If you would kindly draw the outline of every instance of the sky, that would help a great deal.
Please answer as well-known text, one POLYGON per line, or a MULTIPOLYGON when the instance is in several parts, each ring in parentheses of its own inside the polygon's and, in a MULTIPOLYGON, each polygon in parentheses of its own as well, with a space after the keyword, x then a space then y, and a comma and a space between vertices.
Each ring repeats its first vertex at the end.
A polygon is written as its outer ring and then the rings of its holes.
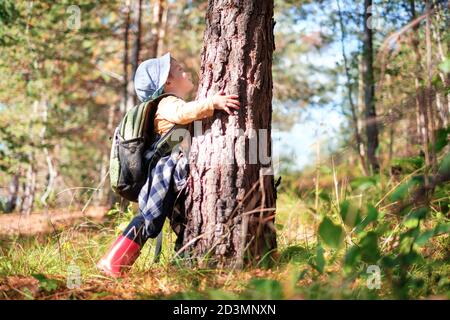
POLYGON ((277 130, 272 131, 273 150, 274 160, 280 159, 282 154, 289 155, 294 164, 294 169, 301 169, 306 166, 314 163, 316 154, 317 142, 320 141, 321 149, 328 148, 334 149, 338 145, 338 141, 339 130, 341 126, 345 125, 346 121, 344 116, 333 108, 324 107, 319 109, 308 108, 302 111, 298 123, 294 125, 290 131, 285 132, 277 130))
MULTIPOLYGON (((342 100, 342 90, 336 90, 335 96, 332 99, 333 103, 330 105, 308 105, 300 111, 300 115, 295 125, 289 131, 284 132, 273 130, 272 135, 274 162, 276 163, 282 154, 289 155, 290 159, 294 165, 294 169, 300 170, 308 165, 314 164, 315 160, 317 142, 320 140, 321 150, 334 150, 338 145, 340 128, 347 125, 347 119, 341 112, 341 105, 347 102, 342 100)), ((318 66, 333 68, 338 64, 342 64, 342 50, 339 33, 334 42, 319 51, 315 50, 299 58, 299 61, 318 66)), ((327 33, 331 32, 324 27, 323 21, 327 18, 319 13, 312 15, 308 15, 306 19, 299 22, 294 29, 302 34, 314 33, 318 31, 327 33)), ((351 52, 357 49, 358 43, 353 39, 348 39, 345 43, 347 56, 351 52)), ((314 78, 324 82, 329 81, 323 74, 314 74, 314 78)), ((342 84, 346 81, 341 77, 337 81, 342 84)), ((284 28, 280 24, 278 28, 284 28)))

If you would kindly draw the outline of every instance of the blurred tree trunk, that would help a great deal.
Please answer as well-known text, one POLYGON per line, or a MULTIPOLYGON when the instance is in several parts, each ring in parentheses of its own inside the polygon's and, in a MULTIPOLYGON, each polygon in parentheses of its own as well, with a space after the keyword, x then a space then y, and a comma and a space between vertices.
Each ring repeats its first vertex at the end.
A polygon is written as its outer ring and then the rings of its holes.
MULTIPOLYGON (((36 162, 35 152, 34 148, 29 151, 27 155, 28 159, 28 167, 24 183, 23 184, 23 191, 21 205, 20 210, 21 214, 30 215, 33 209, 35 196, 36 182, 36 167, 35 160, 36 162)), ((30 141, 34 141, 33 130, 33 122, 38 112, 39 101, 34 101, 32 109, 31 123, 29 129, 30 141)))
POLYGON ((139 58, 140 58, 141 45, 142 27, 142 0, 138 0, 136 13, 134 18, 135 22, 135 28, 134 42, 131 55, 131 76, 128 82, 128 101, 131 105, 126 109, 129 109, 138 103, 138 99, 135 93, 134 86, 134 77, 138 66, 140 62, 139 58))
POLYGON ((368 175, 368 171, 366 165, 364 150, 364 145, 361 136, 359 128, 360 128, 357 110, 353 98, 353 94, 349 66, 345 49, 346 44, 345 43, 346 34, 345 32, 344 21, 339 0, 337 0, 338 13, 341 32, 341 44, 342 54, 344 62, 344 67, 346 76, 346 80, 347 94, 351 111, 353 125, 354 127, 354 131, 356 146, 359 157, 360 163, 363 171, 365 175, 368 175))
POLYGON ((201 75, 198 98, 209 97, 221 89, 227 94, 238 93, 242 109, 229 116, 223 112, 216 112, 213 117, 204 120, 202 125, 194 127, 201 128, 204 134, 195 134, 195 128, 190 153, 190 175, 186 205, 187 218, 184 236, 184 245, 190 258, 201 265, 225 267, 239 267, 257 262, 270 263, 273 256, 269 253, 276 253, 276 235, 274 225, 276 195, 272 167, 271 151, 272 83, 272 54, 274 49, 273 28, 273 0, 254 0, 236 1, 210 0, 207 11, 201 66, 201 75))
POLYGON ((164 40, 166 36, 168 29, 169 23, 168 25, 169 13, 170 5, 171 4, 167 3, 163 11, 162 19, 160 23, 158 40, 157 55, 158 56, 162 55, 166 50, 164 40))
POLYGON ((36 170, 34 162, 33 164, 34 158, 34 154, 32 151, 29 156, 30 163, 28 168, 25 181, 23 185, 23 194, 21 206, 20 210, 22 214, 26 215, 30 215, 33 209, 35 196, 36 178, 36 170))
POLYGON ((16 209, 18 200, 18 197, 20 185, 20 176, 21 176, 20 172, 21 170, 18 171, 18 172, 14 174, 12 180, 9 185, 8 192, 9 190, 8 198, 5 209, 5 212, 8 213, 12 212, 16 209))
MULTIPOLYGON (((48 172, 47 175, 47 184, 45 190, 40 199, 41 203, 47 208, 48 205, 47 200, 54 190, 54 183, 57 175, 57 171, 53 165, 53 161, 52 156, 50 152, 46 146, 43 149, 47 165, 48 172)), ((49 102, 47 98, 43 99, 41 105, 42 109, 42 117, 43 127, 40 135, 41 143, 46 144, 46 137, 48 118, 48 112, 49 102)))
POLYGON ((379 143, 377 118, 376 118, 375 95, 374 70, 373 67, 373 33, 371 24, 372 14, 372 0, 364 0, 364 31, 363 50, 364 72, 364 90, 365 112, 367 144, 367 157, 373 173, 379 172, 379 164, 376 153, 379 143))
MULTIPOLYGON (((357 106, 358 110, 357 111, 361 118, 364 113, 365 106, 364 105, 364 65, 363 56, 359 54, 358 59, 358 87, 357 106)), ((364 121, 359 121, 358 124, 358 130, 360 133, 363 132, 365 126, 364 121)), ((366 149, 364 145, 364 139, 363 142, 363 149, 359 151, 361 154, 365 155, 365 151, 366 149)), ((365 167, 367 168, 367 163, 365 163, 365 167)), ((365 159, 367 160, 366 156, 365 159)))
MULTIPOLYGON (((450 112, 450 93, 442 94, 438 89, 436 95, 436 100, 438 115, 438 125, 441 129, 442 127, 446 128, 449 124, 450 112), (446 99, 442 99, 443 94, 447 98, 446 99), (445 105, 445 100, 447 105, 445 105)), ((441 16, 444 12, 439 3, 436 3, 436 5, 440 9, 435 13, 436 19, 436 23, 433 32, 437 47, 438 56, 441 62, 444 62, 446 59, 442 43, 442 38, 440 29, 441 25, 442 16, 441 16)), ((450 87, 450 73, 445 74, 442 70, 438 70, 439 76, 445 88, 450 87)), ((450 4, 447 5, 450 6, 450 4)))
MULTIPOLYGON (((418 115, 418 128, 420 139, 425 157, 425 161, 428 166, 430 163, 429 140, 429 130, 427 109, 426 105, 426 101, 423 88, 421 84, 423 83, 423 76, 422 78, 423 71, 421 67, 421 63, 422 57, 419 46, 419 40, 417 36, 419 27, 419 24, 417 24, 413 27, 412 38, 413 50, 415 57, 416 64, 415 77, 416 101, 416 107, 418 115)), ((414 0, 410 0, 410 6, 411 18, 413 21, 416 17, 415 2, 414 0)))
MULTIPOLYGON (((128 72, 129 62, 129 34, 131 19, 130 13, 131 9, 129 0, 127 0, 125 4, 124 13, 125 14, 124 21, 124 34, 123 38, 124 44, 123 67, 123 93, 121 106, 121 110, 120 117, 124 116, 129 107, 128 96, 128 88, 129 76, 128 72)), ((125 211, 129 203, 130 202, 120 196, 120 210, 125 211)))
POLYGON ((121 108, 121 112, 123 115, 127 111, 128 105, 128 86, 129 76, 128 72, 129 58, 129 41, 130 19, 131 21, 130 14, 130 4, 129 0, 125 2, 124 13, 124 33, 123 38, 124 44, 123 63, 123 92, 121 108))
MULTIPOLYGON (((166 6, 168 5, 165 0, 156 0, 154 5, 153 12, 153 22, 151 30, 152 39, 151 44, 150 57, 157 57, 159 52, 158 53, 158 48, 162 39, 161 35, 163 28, 163 18, 165 17, 164 13, 166 10, 166 6)), ((167 20, 167 15, 166 18, 167 20)))
POLYGON ((432 80, 433 74, 432 55, 431 32, 431 7, 430 0, 426 0, 426 9, 429 13, 426 19, 425 31, 426 45, 426 57, 427 79, 426 83, 427 87, 426 91, 427 99, 427 109, 430 125, 430 142, 432 146, 430 154, 430 163, 433 172, 437 172, 437 164, 435 148, 435 113, 433 101, 433 85, 432 80))
MULTIPOLYGON (((108 200, 108 205, 111 206, 115 203, 116 197, 107 183, 105 184, 109 168, 110 153, 110 149, 106 149, 103 153, 101 162, 99 178, 99 182, 97 194, 94 199, 97 205, 103 204, 106 199, 108 200)), ((112 143, 112 138, 114 127, 116 119, 115 115, 120 113, 118 106, 114 104, 110 104, 108 112, 108 120, 106 130, 110 138, 109 143, 112 143)))

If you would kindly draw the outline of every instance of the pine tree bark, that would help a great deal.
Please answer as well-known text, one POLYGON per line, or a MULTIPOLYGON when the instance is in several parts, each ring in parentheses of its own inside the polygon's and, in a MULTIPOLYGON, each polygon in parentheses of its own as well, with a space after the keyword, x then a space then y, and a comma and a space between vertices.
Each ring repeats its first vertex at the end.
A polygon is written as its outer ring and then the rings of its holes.
POLYGON ((273 0, 247 0, 241 1, 209 0, 206 18, 206 28, 201 59, 201 76, 197 99, 212 95, 221 89, 227 94, 239 94, 241 109, 232 116, 216 111, 213 117, 204 120, 197 128, 202 130, 201 134, 194 133, 189 156, 190 170, 185 206, 187 218, 184 236, 184 244, 181 249, 189 262, 208 266, 238 268, 254 263, 270 263, 276 251, 276 235, 274 225, 276 194, 272 169, 271 151, 272 83, 272 57, 274 46, 273 0), (255 152, 260 154, 255 160, 255 152), (257 139, 257 152, 254 148, 257 139))

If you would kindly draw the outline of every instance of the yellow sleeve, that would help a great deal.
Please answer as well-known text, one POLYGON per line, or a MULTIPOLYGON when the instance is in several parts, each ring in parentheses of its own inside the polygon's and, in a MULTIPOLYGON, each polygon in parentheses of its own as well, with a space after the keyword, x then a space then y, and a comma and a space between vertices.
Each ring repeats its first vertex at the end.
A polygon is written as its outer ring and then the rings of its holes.
POLYGON ((160 117, 170 122, 177 124, 188 124, 196 120, 199 120, 208 117, 212 116, 214 112, 214 107, 212 97, 194 101, 190 102, 186 102, 183 100, 174 96, 169 96, 164 98, 159 102, 158 106, 157 113, 159 113, 160 117))

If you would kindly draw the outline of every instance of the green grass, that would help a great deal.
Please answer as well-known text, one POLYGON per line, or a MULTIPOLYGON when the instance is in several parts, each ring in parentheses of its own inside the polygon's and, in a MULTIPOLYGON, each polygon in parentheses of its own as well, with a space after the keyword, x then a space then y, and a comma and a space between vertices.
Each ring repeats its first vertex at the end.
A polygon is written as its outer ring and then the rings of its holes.
POLYGON ((271 269, 258 268, 235 270, 187 268, 173 260, 175 236, 166 223, 161 260, 154 264, 154 239, 149 240, 143 249, 141 255, 126 278, 115 280, 102 276, 95 268, 96 263, 133 215, 131 208, 124 213, 113 210, 109 220, 101 224, 88 221, 46 236, 12 238, 0 240, 0 298, 39 299, 53 298, 74 299, 283 299, 343 299, 450 298, 449 238, 448 219, 450 192, 448 185, 437 188, 428 209, 421 215, 416 207, 410 207, 400 214, 392 214, 391 208, 409 195, 403 186, 412 177, 405 174, 403 184, 387 176, 370 179, 335 180, 331 187, 323 187, 299 192, 295 190, 285 191, 278 196, 276 224, 279 260, 271 269), (366 270, 371 265, 380 266, 380 289, 370 289, 367 284, 372 274, 366 270), (68 270, 74 266, 80 270, 81 287, 71 289, 67 287, 68 270), (363 222, 370 214, 376 214, 375 220, 363 222))

